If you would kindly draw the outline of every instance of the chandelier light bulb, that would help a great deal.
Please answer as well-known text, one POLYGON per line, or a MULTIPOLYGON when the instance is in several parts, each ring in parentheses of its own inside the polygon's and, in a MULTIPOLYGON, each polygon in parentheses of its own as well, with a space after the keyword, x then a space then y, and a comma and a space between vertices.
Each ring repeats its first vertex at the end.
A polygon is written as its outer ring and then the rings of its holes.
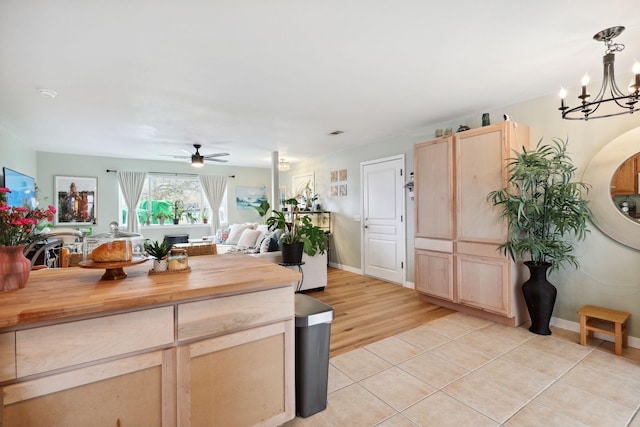
POLYGON ((581 85, 584 87, 588 85, 590 81, 589 75, 587 74, 586 74, 582 77, 581 81, 581 85))
POLYGON ((567 96, 567 92, 565 88, 563 87, 560 88, 559 94, 560 98, 564 100, 567 96))
POLYGON ((632 71, 635 76, 636 74, 636 76, 640 74, 640 63, 637 59, 632 66, 632 71))

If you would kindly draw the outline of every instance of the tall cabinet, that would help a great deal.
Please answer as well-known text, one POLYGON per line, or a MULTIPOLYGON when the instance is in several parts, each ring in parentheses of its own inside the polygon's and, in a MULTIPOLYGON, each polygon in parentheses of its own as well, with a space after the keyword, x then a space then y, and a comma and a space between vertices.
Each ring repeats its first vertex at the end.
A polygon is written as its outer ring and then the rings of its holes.
POLYGON ((486 198, 489 193, 504 186, 507 179, 506 165, 513 152, 529 145, 529 130, 527 126, 509 121, 463 132, 437 139, 416 144, 414 153, 415 193, 416 200, 415 275, 416 289, 424 300, 503 323, 516 326, 528 320, 519 287, 522 270, 497 250, 497 246, 506 240, 507 226, 500 218, 498 210, 492 207, 486 198))

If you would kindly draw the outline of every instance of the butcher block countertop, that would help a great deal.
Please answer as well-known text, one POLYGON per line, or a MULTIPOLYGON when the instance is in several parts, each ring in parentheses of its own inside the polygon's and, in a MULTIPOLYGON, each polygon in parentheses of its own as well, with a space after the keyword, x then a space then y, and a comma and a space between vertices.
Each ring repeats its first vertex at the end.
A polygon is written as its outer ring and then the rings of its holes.
POLYGON ((101 280, 104 270, 77 267, 32 271, 25 288, 14 291, 0 292, 0 328, 19 328, 24 325, 79 316, 93 315, 104 312, 128 310, 189 300, 233 295, 291 286, 294 293, 293 285, 301 279, 301 273, 252 256, 240 254, 189 257, 190 272, 181 273, 147 274, 152 267, 152 261, 124 268, 126 279, 105 281, 101 280))

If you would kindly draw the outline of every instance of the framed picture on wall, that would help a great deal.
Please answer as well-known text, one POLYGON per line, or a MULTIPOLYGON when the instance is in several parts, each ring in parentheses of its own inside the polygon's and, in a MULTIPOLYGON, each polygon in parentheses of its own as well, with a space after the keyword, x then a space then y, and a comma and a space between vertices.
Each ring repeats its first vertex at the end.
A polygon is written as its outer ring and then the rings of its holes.
POLYGON ((79 226, 96 224, 97 212, 97 177, 54 176, 54 205, 57 212, 55 218, 55 225, 64 225, 79 226))
POLYGON ((296 198, 303 194, 308 183, 312 194, 314 193, 314 173, 312 172, 306 174, 296 175, 292 177, 292 193, 291 197, 296 198))

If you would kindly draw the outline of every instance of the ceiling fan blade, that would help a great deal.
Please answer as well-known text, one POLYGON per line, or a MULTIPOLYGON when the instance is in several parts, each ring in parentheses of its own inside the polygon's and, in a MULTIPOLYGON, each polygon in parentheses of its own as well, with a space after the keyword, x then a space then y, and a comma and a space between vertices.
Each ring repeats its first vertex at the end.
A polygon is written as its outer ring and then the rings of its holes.
POLYGON ((231 154, 228 153, 213 153, 215 154, 210 154, 204 155, 204 158, 207 159, 211 159, 217 157, 227 156, 231 154))
POLYGON ((168 157, 180 159, 190 159, 191 157, 191 155, 187 156, 177 155, 175 155, 159 154, 159 156, 166 157, 168 157))
POLYGON ((220 162, 222 163, 227 162, 229 161, 225 159, 209 158, 205 157, 206 162, 207 161, 220 162))

